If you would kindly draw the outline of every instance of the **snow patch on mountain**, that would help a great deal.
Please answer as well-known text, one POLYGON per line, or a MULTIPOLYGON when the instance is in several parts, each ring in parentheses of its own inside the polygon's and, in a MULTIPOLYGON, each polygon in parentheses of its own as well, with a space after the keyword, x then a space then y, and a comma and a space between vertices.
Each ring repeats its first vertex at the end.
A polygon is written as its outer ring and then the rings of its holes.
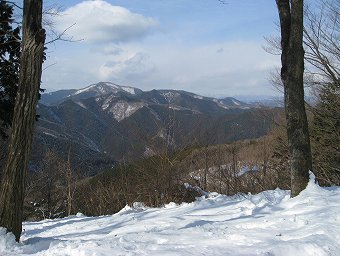
POLYGON ((85 109, 87 109, 87 108, 83 103, 79 101, 75 101, 76 104, 85 109))
POLYGON ((202 100, 204 99, 204 97, 199 95, 193 95, 194 98, 202 100))
MULTIPOLYGON (((110 105, 112 102, 114 98, 115 98, 117 97, 113 94, 110 95, 106 98, 105 99, 101 106, 102 110, 106 110, 110 105)), ((98 98, 98 102, 100 99, 101 98, 98 98)))
POLYGON ((135 95, 136 93, 136 89, 132 87, 122 86, 121 85, 121 89, 131 94, 135 95))
POLYGON ((175 105, 169 105, 168 108, 174 110, 178 111, 183 110, 185 110, 185 108, 175 105))
POLYGON ((90 90, 96 86, 96 84, 92 84, 94 85, 91 85, 82 89, 77 90, 74 94, 70 95, 67 96, 69 97, 73 95, 78 95, 79 94, 90 90))
POLYGON ((100 83, 90 85, 90 86, 78 90, 71 95, 69 96, 73 96, 78 95, 82 93, 91 92, 95 94, 96 96, 108 94, 112 93, 125 92, 134 95, 137 93, 137 89, 132 87, 126 86, 122 86, 109 82, 98 82, 100 83))
POLYGON ((225 109, 229 109, 229 107, 228 107, 223 104, 220 104, 219 102, 218 106, 220 106, 220 107, 225 109))
POLYGON ((136 111, 145 106, 145 103, 141 102, 127 103, 129 102, 123 101, 119 101, 115 103, 109 108, 108 112, 112 114, 115 119, 119 122, 130 116, 136 112, 136 111))
POLYGON ((217 103, 218 106, 225 109, 229 109, 229 107, 225 105, 222 101, 217 99, 213 99, 214 102, 217 103))
POLYGON ((161 94, 165 99, 168 103, 173 103, 175 98, 180 96, 181 95, 177 92, 171 91, 167 91, 169 92, 161 92, 161 94))
POLYGON ((57 136, 51 133, 47 132, 43 132, 43 134, 56 138, 57 138, 57 136))
POLYGON ((232 101, 234 104, 238 106, 241 105, 240 102, 236 101, 237 100, 232 99, 232 101))

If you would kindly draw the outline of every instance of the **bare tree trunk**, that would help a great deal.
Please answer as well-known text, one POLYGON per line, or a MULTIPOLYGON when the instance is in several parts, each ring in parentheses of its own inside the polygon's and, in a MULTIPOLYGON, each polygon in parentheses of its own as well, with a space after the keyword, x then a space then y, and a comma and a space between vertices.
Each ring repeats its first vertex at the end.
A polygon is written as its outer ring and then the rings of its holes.
POLYGON ((276 0, 279 13, 281 29, 281 43, 282 49, 281 60, 282 64, 281 73, 281 79, 284 85, 285 109, 287 124, 287 129, 290 157, 291 181, 291 196, 293 197, 299 194, 306 186, 308 182, 308 171, 312 169, 312 161, 309 137, 308 124, 305 110, 303 81, 304 65, 303 32, 303 0, 276 0))
POLYGON ((208 190, 207 185, 207 181, 208 167, 209 169, 208 164, 208 145, 205 145, 204 153, 205 161, 204 177, 204 181, 202 182, 204 182, 203 186, 203 190, 206 191, 208 190))
POLYGON ((68 155, 68 159, 66 165, 65 171, 65 175, 67 183, 67 212, 68 216, 70 216, 72 212, 73 206, 74 197, 76 190, 77 186, 76 185, 76 176, 73 170, 72 171, 71 161, 70 156, 71 158, 71 145, 69 148, 68 155))
POLYGON ((41 25, 42 19, 42 0, 24 0, 24 6, 23 25, 22 29, 23 33, 23 38, 19 84, 14 111, 12 131, 10 139, 9 151, 2 184, 0 198, 0 226, 6 227, 8 231, 13 232, 18 242, 22 231, 23 204, 25 189, 25 179, 27 171, 32 142, 34 125, 36 114, 36 107, 38 99, 41 78, 44 46, 45 38, 45 32, 41 25))

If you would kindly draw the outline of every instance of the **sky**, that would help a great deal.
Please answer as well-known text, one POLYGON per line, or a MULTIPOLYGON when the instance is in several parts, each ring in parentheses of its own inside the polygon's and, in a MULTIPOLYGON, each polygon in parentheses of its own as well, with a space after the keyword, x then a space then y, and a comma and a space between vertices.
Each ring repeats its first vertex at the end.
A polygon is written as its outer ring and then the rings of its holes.
POLYGON ((162 89, 180 89, 206 96, 219 97, 241 95, 275 95, 279 93, 269 84, 270 72, 280 66, 280 58, 266 52, 263 48, 266 44, 264 37, 278 34, 277 27, 278 16, 275 0, 226 0, 224 4, 217 0, 95 0, 86 1, 76 0, 62 1, 46 0, 44 8, 55 7, 61 8, 58 16, 45 18, 53 21, 55 31, 60 34, 67 28, 64 38, 73 40, 75 42, 57 41, 47 45, 47 60, 44 64, 42 87, 50 91, 69 88, 82 88, 100 81, 108 81, 121 85, 137 87, 143 90, 162 89))

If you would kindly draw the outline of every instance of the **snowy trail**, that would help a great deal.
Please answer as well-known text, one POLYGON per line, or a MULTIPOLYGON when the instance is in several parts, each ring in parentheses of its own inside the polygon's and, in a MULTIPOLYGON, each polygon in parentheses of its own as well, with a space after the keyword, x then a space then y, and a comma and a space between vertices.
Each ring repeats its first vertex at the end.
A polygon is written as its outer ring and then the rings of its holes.
POLYGON ((314 255, 320 256, 327 255, 340 255, 340 187, 326 188, 320 188, 311 181, 306 189, 297 197, 290 200, 288 191, 278 190, 266 191, 256 195, 238 196, 229 197, 215 193, 210 193, 208 198, 200 198, 195 202, 188 204, 176 205, 171 203, 162 208, 147 208, 137 203, 132 207, 126 207, 118 213, 111 216, 93 217, 87 217, 80 215, 58 220, 46 220, 39 222, 28 222, 24 224, 25 231, 23 235, 21 244, 16 244, 12 235, 6 235, 3 229, 0 229, 0 256, 14 255, 57 256, 63 255, 76 256, 139 255, 243 255, 264 255, 268 256, 285 255, 303 256, 314 255))

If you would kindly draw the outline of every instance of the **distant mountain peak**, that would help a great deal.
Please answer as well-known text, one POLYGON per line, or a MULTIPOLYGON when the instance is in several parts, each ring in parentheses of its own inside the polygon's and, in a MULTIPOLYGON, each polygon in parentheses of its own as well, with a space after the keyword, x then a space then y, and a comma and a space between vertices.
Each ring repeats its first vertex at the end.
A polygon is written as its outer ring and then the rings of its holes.
POLYGON ((219 101, 217 102, 223 106, 231 106, 244 109, 248 109, 252 106, 251 105, 236 99, 232 97, 227 97, 225 98, 217 100, 219 101))
POLYGON ((116 120, 120 121, 131 115, 143 106, 155 104, 158 105, 167 105, 174 110, 188 110, 194 113, 222 113, 229 110, 238 109, 247 109, 253 106, 230 97, 228 98, 220 99, 202 96, 197 94, 181 90, 165 89, 147 91, 143 91, 137 88, 129 86, 124 86, 111 82, 98 82, 81 89, 75 90, 65 90, 42 95, 41 103, 48 105, 57 105, 66 100, 78 101, 93 98, 100 104, 103 111, 114 110, 116 120))
POLYGON ((92 96, 98 96, 113 93, 123 92, 128 93, 133 95, 137 94, 141 92, 141 90, 133 87, 127 86, 123 86, 110 82, 98 82, 100 83, 93 84, 86 87, 78 90, 74 93, 70 95, 70 97, 76 95, 78 95, 82 93, 87 93, 91 92, 96 94, 92 96))
POLYGON ((193 141, 203 144, 215 143, 224 143, 239 139, 252 138, 264 135, 268 126, 263 126, 263 117, 259 118, 258 111, 246 111, 254 106, 232 98, 219 99, 211 97, 202 96, 182 90, 167 89, 143 91, 133 87, 123 86, 110 82, 100 82, 81 89, 64 90, 43 94, 38 108, 40 120, 37 124, 36 142, 43 150, 36 150, 36 159, 42 159, 45 148, 53 148, 58 154, 66 156, 67 148, 72 143, 77 155, 81 156, 77 162, 78 166, 90 173, 99 168, 111 168, 112 158, 119 159, 126 157, 133 159, 152 155, 156 152, 163 150, 163 146, 167 145, 172 149, 187 145, 193 141), (91 161, 92 165, 87 165, 87 161, 91 161))

